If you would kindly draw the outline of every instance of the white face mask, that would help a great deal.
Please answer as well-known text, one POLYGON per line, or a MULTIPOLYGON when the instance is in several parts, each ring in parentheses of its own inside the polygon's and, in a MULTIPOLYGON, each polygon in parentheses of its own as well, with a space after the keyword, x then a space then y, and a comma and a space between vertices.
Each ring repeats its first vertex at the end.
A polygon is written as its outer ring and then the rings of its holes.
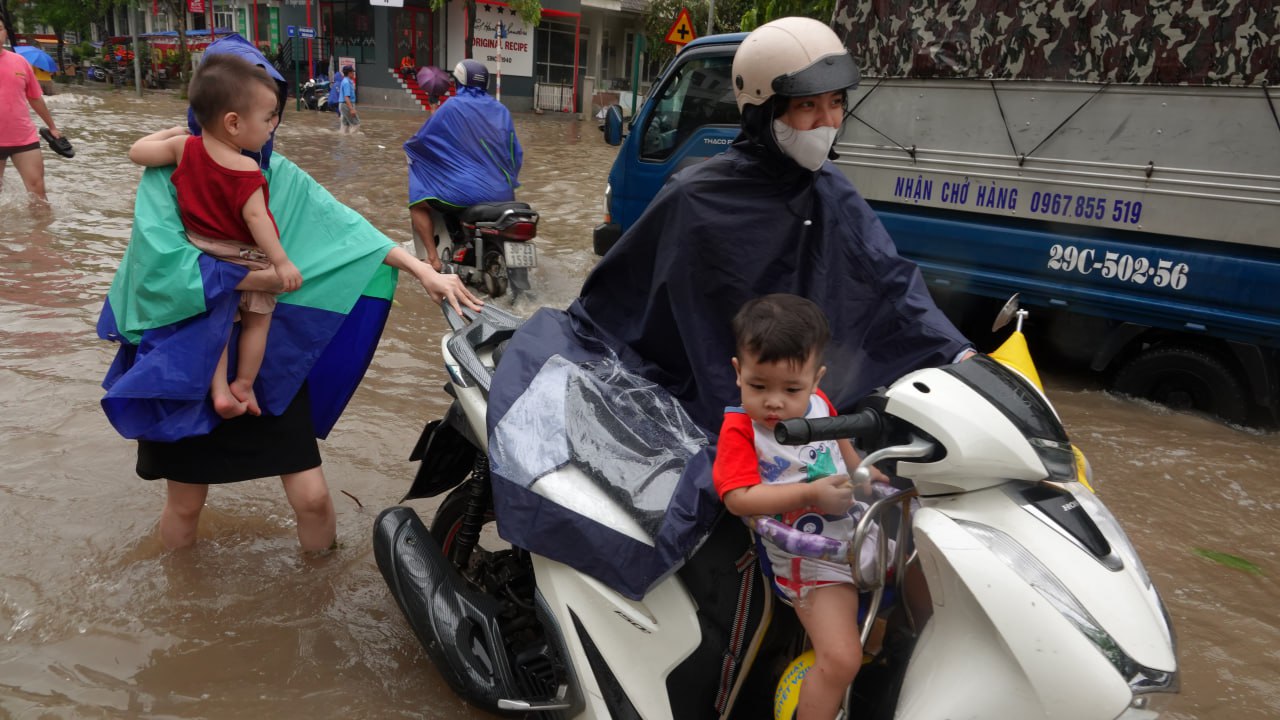
POLYGON ((798 130, 779 119, 773 122, 774 135, 780 149, 802 167, 812 171, 820 169, 827 158, 838 133, 838 127, 821 127, 806 131, 798 130))

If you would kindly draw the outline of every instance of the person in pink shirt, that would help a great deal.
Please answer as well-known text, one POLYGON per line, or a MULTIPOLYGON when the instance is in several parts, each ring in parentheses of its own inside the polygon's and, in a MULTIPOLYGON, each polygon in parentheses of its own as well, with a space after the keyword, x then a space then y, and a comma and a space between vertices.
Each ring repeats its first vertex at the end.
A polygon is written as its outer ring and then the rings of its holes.
POLYGON ((0 20, 0 188, 2 188, 4 171, 11 160, 29 193, 42 202, 47 202, 44 180, 44 166, 37 130, 27 109, 28 104, 43 121, 54 139, 62 136, 57 129, 31 65, 15 52, 3 48, 8 41, 8 28, 0 20))

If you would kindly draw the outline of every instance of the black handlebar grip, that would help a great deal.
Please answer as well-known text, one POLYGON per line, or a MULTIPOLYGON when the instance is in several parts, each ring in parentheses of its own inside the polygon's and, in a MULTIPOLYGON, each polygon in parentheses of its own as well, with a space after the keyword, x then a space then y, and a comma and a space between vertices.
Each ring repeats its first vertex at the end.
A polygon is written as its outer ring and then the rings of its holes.
POLYGON ((867 408, 855 414, 824 418, 797 418, 781 421, 775 426, 775 438, 778 443, 789 445, 803 445, 811 442, 866 437, 877 435, 881 432, 882 424, 879 413, 875 409, 867 408))

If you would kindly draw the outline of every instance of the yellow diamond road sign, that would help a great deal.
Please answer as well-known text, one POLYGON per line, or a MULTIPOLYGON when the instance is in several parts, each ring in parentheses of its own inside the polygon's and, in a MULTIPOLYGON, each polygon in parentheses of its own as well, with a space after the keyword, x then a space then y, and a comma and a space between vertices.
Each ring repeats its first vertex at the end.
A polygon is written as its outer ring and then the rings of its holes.
POLYGON ((668 31, 664 39, 665 42, 673 45, 682 46, 696 38, 689 12, 687 8, 682 8, 675 21, 668 31))

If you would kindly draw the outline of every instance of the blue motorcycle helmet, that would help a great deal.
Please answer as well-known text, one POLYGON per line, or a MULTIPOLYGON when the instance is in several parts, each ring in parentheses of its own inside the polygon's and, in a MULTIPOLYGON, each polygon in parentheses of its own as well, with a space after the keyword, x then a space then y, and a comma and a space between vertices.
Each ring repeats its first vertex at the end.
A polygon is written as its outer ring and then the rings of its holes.
MULTIPOLYGON (((288 83, 281 74, 263 54, 247 40, 236 32, 219 38, 208 46, 203 57, 221 53, 228 53, 238 55, 250 63, 262 67, 275 82, 278 92, 277 116, 282 120, 287 97, 288 83)), ((268 168, 274 140, 274 129, 271 137, 259 153, 245 151, 241 153, 257 160, 263 171, 268 168)), ((191 109, 188 107, 188 128, 193 135, 200 136, 201 129, 191 109)))
POLYGON ((473 87, 483 91, 487 89, 487 84, 489 77, 489 71, 483 63, 473 59, 464 59, 457 64, 453 71, 453 75, 459 87, 473 87))

